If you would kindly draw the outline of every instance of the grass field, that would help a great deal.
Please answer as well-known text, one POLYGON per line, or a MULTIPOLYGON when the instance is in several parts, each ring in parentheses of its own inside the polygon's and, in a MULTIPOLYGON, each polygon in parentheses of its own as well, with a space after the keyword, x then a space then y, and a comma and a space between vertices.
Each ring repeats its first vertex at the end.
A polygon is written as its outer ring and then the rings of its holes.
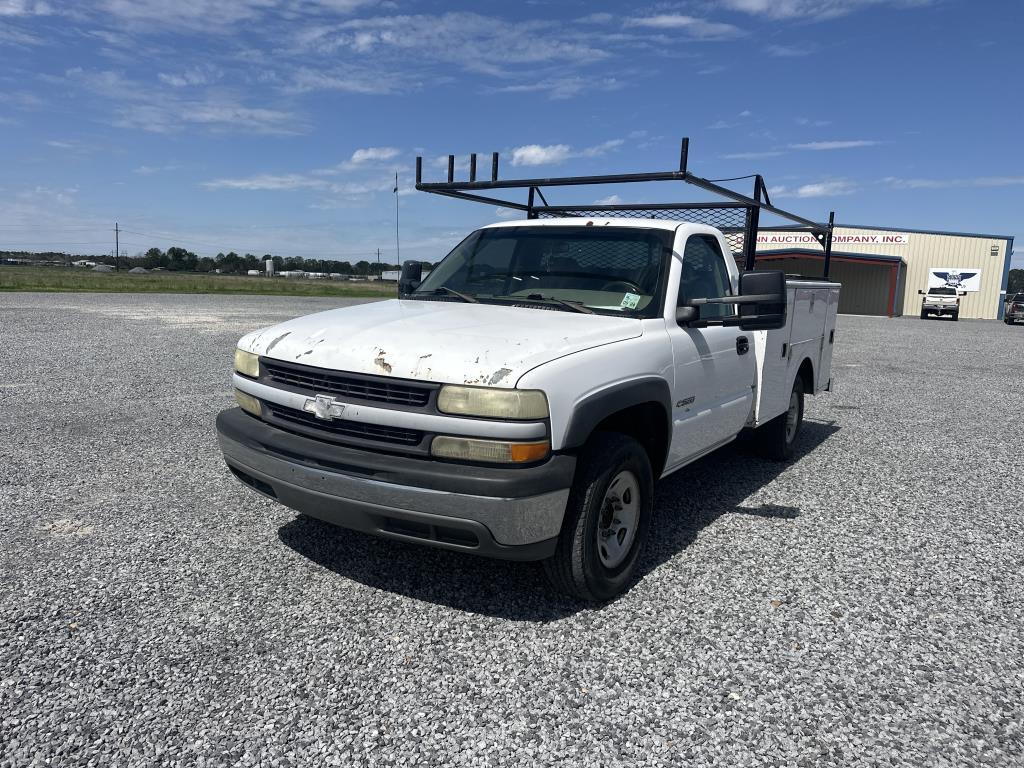
POLYGON ((275 295, 367 297, 391 296, 397 292, 394 283, 380 283, 257 277, 195 273, 160 272, 137 275, 124 272, 94 272, 87 268, 1 266, 0 271, 0 291, 37 292, 164 293, 212 294, 252 294, 275 295))

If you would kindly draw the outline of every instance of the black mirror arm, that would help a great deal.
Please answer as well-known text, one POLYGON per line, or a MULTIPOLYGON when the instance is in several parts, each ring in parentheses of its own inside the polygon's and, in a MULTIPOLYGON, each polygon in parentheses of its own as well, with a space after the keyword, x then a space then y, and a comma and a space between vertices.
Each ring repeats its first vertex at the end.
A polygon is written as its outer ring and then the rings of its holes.
POLYGON ((752 294, 750 295, 743 295, 712 298, 698 298, 692 299, 687 302, 689 306, 701 306, 709 304, 747 304, 770 303, 784 303, 785 299, 784 296, 773 294, 752 294))

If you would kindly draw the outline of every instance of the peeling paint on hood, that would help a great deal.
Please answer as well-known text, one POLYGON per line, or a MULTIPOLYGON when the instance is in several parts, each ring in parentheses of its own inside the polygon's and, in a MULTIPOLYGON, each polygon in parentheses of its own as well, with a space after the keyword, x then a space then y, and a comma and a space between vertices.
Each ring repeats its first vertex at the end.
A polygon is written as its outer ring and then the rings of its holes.
POLYGON ((643 324, 637 319, 493 305, 397 299, 336 309, 302 317, 249 334, 241 339, 238 346, 260 355, 329 369, 438 382, 512 388, 524 373, 546 362, 590 348, 641 336, 643 324))

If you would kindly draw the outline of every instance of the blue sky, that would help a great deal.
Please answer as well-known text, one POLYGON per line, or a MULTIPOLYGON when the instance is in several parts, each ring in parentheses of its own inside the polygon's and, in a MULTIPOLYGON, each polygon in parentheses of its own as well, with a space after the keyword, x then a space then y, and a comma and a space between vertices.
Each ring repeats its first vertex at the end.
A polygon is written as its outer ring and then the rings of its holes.
MULTIPOLYGON (((763 172, 777 204, 816 219, 835 208, 839 222, 1007 234, 1019 238, 1014 266, 1024 266, 1024 155, 1019 44, 1024 20, 1018 0, 712 0, 656 3, 588 2, 457 3, 428 0, 110 0, 92 3, 55 0, 0 0, 0 249, 110 252, 114 220, 126 231, 121 246, 130 252, 179 244, 205 256, 228 250, 351 260, 395 252, 394 172, 399 172, 402 256, 438 260, 468 229, 505 215, 492 208, 412 192, 414 157, 424 154, 427 177, 442 179, 444 154, 501 151, 503 176, 541 176, 672 169, 682 135, 691 137, 691 170, 710 179, 763 172)), ((550 202, 591 202, 610 196, 639 201, 680 198, 681 189, 628 188, 557 190, 550 202)))

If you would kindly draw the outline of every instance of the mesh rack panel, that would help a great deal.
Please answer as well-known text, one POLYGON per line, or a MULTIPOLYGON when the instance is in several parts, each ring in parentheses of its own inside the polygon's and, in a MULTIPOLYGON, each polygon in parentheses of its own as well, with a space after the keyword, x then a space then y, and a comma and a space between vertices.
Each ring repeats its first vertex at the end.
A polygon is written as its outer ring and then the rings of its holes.
POLYGON ((610 210, 582 207, 552 209, 536 208, 538 218, 582 217, 604 217, 666 220, 679 222, 707 224, 721 230, 735 255, 742 252, 748 212, 745 207, 683 208, 635 208, 610 210))

